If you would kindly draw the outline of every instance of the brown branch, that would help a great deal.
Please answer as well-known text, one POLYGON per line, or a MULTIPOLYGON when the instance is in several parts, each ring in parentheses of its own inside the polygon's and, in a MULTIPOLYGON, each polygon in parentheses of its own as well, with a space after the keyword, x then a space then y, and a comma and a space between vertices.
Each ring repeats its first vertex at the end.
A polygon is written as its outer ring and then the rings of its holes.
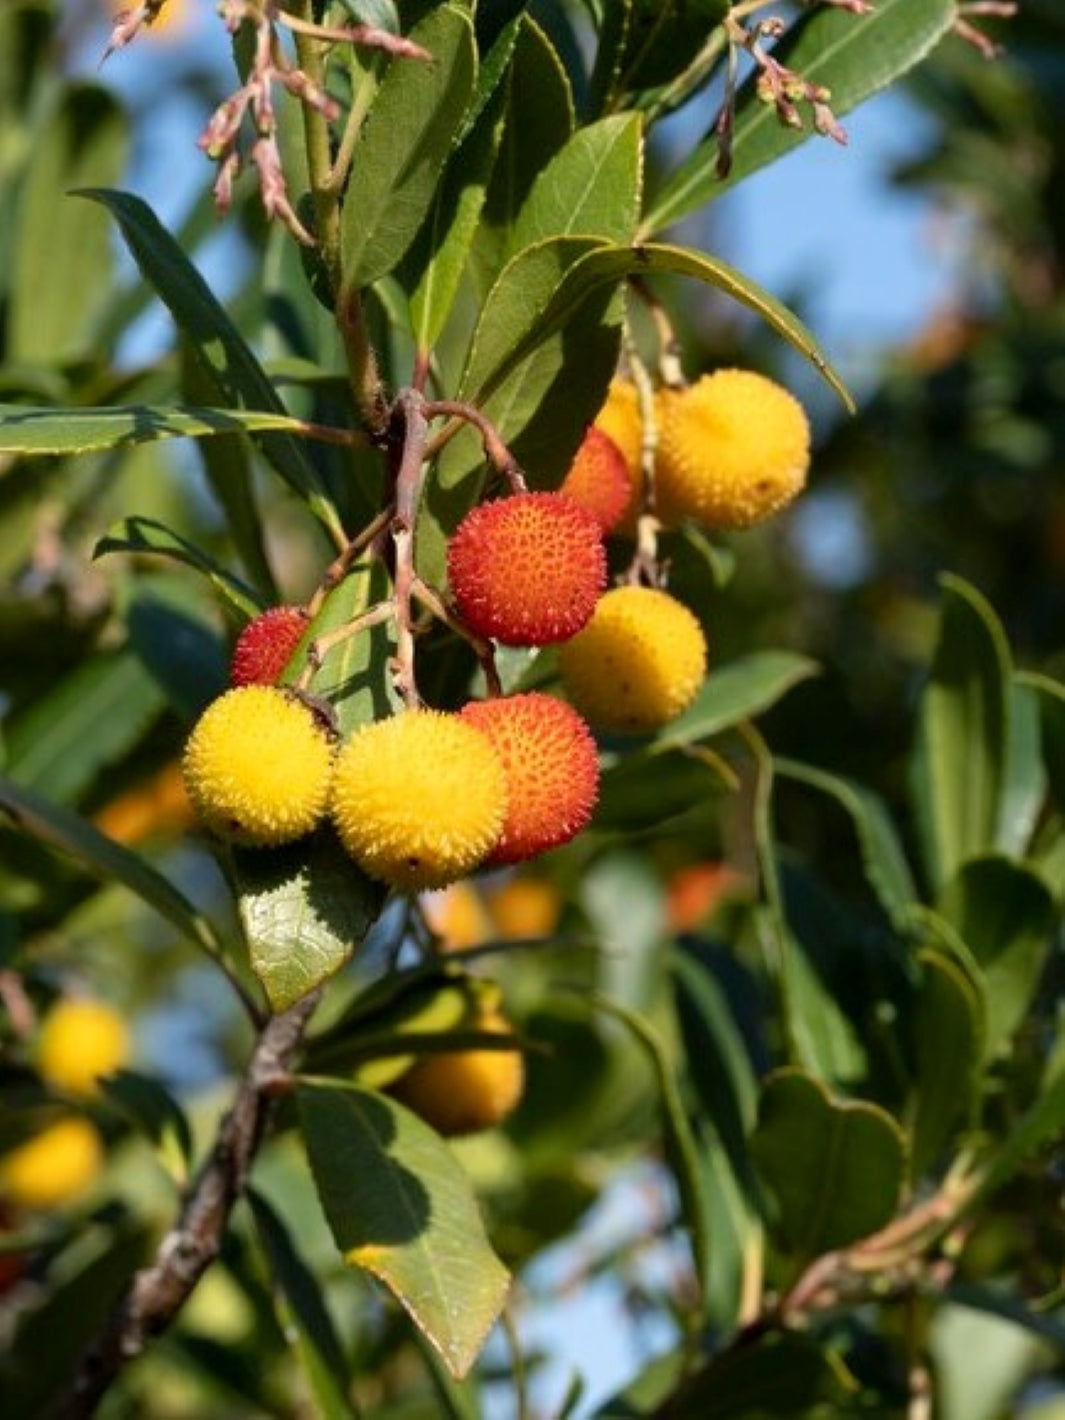
POLYGON ((320 993, 315 990, 266 1024, 212 1148, 185 1199, 177 1222, 163 1239, 152 1262, 136 1274, 127 1295, 119 1302, 101 1333, 83 1355, 77 1374, 58 1414, 61 1420, 82 1420, 92 1414, 123 1367, 142 1353, 149 1342, 171 1324, 220 1249, 231 1211, 242 1192, 266 1128, 273 1099, 289 1080, 291 1066, 320 993))

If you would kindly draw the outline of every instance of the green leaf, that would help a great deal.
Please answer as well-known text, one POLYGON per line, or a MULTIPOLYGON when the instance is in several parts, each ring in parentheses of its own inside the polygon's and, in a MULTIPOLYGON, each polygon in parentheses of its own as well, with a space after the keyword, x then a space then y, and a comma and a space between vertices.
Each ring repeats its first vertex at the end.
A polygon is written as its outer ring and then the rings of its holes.
POLYGON ((630 1416, 666 1414, 679 1420, 766 1420, 770 1417, 798 1420, 802 1417, 846 1414, 859 1386, 841 1361, 809 1335, 788 1331, 770 1331, 747 1343, 728 1347, 694 1375, 681 1375, 659 1406, 658 1387, 651 1388, 652 1409, 632 1409, 623 1396, 595 1413, 600 1420, 620 1420, 630 1416))
POLYGON ((818 664, 806 657, 785 651, 764 651, 742 656, 710 672, 691 707, 682 715, 658 732, 652 742, 662 748, 697 743, 756 716, 774 705, 797 684, 819 673, 818 664))
POLYGON ((186 1114, 172 1094, 155 1078, 124 1069, 100 1080, 100 1088, 110 1104, 128 1118, 154 1145, 167 1162, 174 1174, 186 1183, 194 1155, 192 1131, 186 1114))
POLYGON ((131 515, 115 525, 95 544, 92 556, 96 558, 111 554, 157 555, 192 568, 207 578, 218 593, 242 616, 250 619, 264 609, 264 604, 250 587, 221 567, 196 545, 155 519, 131 515))
POLYGON ((485 203, 490 175, 494 169, 504 128, 507 93, 505 86, 498 86, 481 112, 477 122, 452 154, 441 181, 429 216, 407 258, 401 275, 410 292, 410 318, 417 349, 428 354, 439 337, 454 304, 485 203))
POLYGON ((1010 687, 1006 764, 996 842, 998 847, 1007 854, 1023 858, 1031 842, 1045 801, 1048 778, 1043 762, 1040 723, 1041 701, 1036 688, 1016 675, 1010 687))
POLYGON ((987 996, 986 1054, 992 1057, 1015 1031, 1031 1005, 1058 920, 1057 908, 1051 891, 1032 867, 1001 856, 990 855, 968 860, 944 888, 937 906, 943 917, 953 925, 981 967, 987 996))
MULTIPOLYGON (((546 289, 523 323, 509 322, 505 331, 494 332, 505 349, 493 352, 490 389, 547 337, 566 328, 574 311, 587 299, 590 292, 604 285, 612 289, 630 277, 666 273, 691 277, 727 294, 759 315, 771 329, 808 359, 838 395, 848 410, 854 411, 853 401, 840 377, 830 365, 810 332, 790 310, 756 283, 720 259, 691 249, 663 244, 624 245, 602 242, 590 243, 583 252, 570 239, 570 245, 561 249, 567 260, 557 263, 553 286, 546 289)), ((515 284, 520 293, 525 285, 523 272, 515 284)), ((547 242, 532 252, 549 249, 547 242)))
MULTIPOLYGON (((805 80, 829 88, 834 114, 842 116, 922 60, 953 24, 956 17, 955 0, 879 0, 873 12, 859 17, 839 7, 820 6, 809 11, 774 50, 774 58, 802 75, 805 80)), ((773 106, 759 99, 753 77, 742 89, 735 118, 731 169, 727 180, 717 177, 718 141, 712 130, 688 153, 654 197, 641 225, 641 236, 649 236, 673 224, 809 138, 814 130, 808 117, 802 130, 781 125, 773 106)))
POLYGON ((986 1002, 981 983, 965 971, 957 960, 937 950, 922 950, 917 957, 921 973, 913 1019, 915 1074, 910 1114, 910 1166, 912 1183, 918 1187, 926 1172, 936 1165, 958 1122, 971 1109, 980 1081, 980 1067, 984 1054, 986 1002))
POLYGON ((477 63, 471 16, 454 4, 435 6, 407 37, 433 54, 432 62, 400 57, 392 58, 363 124, 353 153, 351 175, 343 202, 341 225, 343 282, 341 296, 373 283, 393 269, 408 250, 431 206, 442 171, 473 92, 477 63))
POLYGON ((6 727, 7 771, 24 787, 57 801, 72 802, 95 781, 97 775, 137 744, 165 707, 164 693, 136 656, 126 650, 85 660, 6 727))
POLYGON ((102 214, 79 212, 66 196, 71 188, 117 182, 126 164, 129 145, 129 122, 118 99, 101 86, 79 82, 62 88, 56 105, 33 135, 31 156, 18 193, 10 265, 10 299, 7 317, 7 358, 12 362, 56 364, 92 354, 93 323, 108 293, 112 277, 110 234, 102 214))
POLYGON ((758 1089, 748 1051, 735 1021, 728 998, 712 971, 691 950, 674 950, 669 959, 675 986, 678 1016, 687 1055, 687 1074, 707 1120, 720 1140, 733 1174, 747 1187, 750 1183, 750 1170, 746 1139, 755 1123, 758 1089))
POLYGON ((637 115, 623 113, 580 128, 537 175, 510 234, 508 248, 511 255, 545 240, 568 235, 589 235, 623 244, 632 240, 638 218, 642 178, 642 123, 637 115))
POLYGON ((234 850, 233 869, 238 896, 238 912, 248 942, 251 964, 275 1013, 281 1012, 346 965, 381 911, 386 889, 361 874, 330 830, 322 829, 307 839, 276 849, 234 850))
POLYGON ((347 1397, 347 1384, 350 1370, 316 1276, 299 1253, 291 1233, 281 1216, 258 1190, 249 1187, 244 1195, 252 1213, 260 1242, 267 1259, 271 1276, 284 1300, 289 1322, 285 1329, 287 1334, 295 1333, 295 1343, 320 1420, 350 1420, 358 1413, 347 1397))
POLYGON ((869 1236, 888 1223, 899 1205, 905 1174, 905 1141, 899 1126, 884 1110, 868 1102, 833 1100, 822 1082, 799 1069, 786 1068, 768 1076, 759 1104, 759 1120, 750 1142, 752 1156, 774 1205, 770 1226, 784 1249, 800 1264, 869 1236))
POLYGON ((106 883, 117 881, 172 924, 180 933, 214 958, 222 955, 220 943, 210 923, 172 884, 137 855, 107 837, 75 813, 50 803, 31 791, 3 777, 0 781, 0 810, 15 827, 60 853, 72 858, 91 874, 106 883))
POLYGON ((468 1373, 505 1304, 510 1277, 490 1246, 472 1188, 449 1146, 415 1115, 385 1096, 353 1088, 340 1089, 304 1083, 296 1091, 311 1167, 323 1208, 339 1250, 350 1266, 368 1270, 388 1287, 457 1378, 468 1373))
POLYGON ((607 7, 596 56, 593 86, 598 108, 618 107, 625 96, 663 84, 681 74, 728 10, 728 0, 625 0, 607 7))
POLYGON ((698 756, 679 750, 663 752, 636 751, 624 755, 603 771, 593 824, 597 831, 633 834, 651 830, 703 806, 716 811, 722 794, 731 787, 721 766, 705 763, 698 756))
POLYGON ((1011 678, 1009 647, 1000 623, 983 597, 959 577, 945 575, 940 579, 944 592, 940 632, 928 682, 921 697, 911 769, 911 786, 927 873, 937 891, 967 858, 994 848, 1000 822, 1008 737, 1009 689, 1011 678))
MULTIPOLYGON (((103 204, 117 222, 124 239, 143 276, 163 302, 212 379, 230 413, 240 409, 285 417, 287 412, 276 390, 237 328, 194 265, 144 201, 131 194, 102 189, 86 189, 80 194, 103 204)), ((320 481, 300 442, 287 433, 262 432, 256 437, 257 446, 278 473, 338 539, 344 536, 336 512, 321 487, 320 481)))
POLYGON ((1065 685, 1046 675, 1023 672, 1018 678, 1021 684, 1032 691, 1038 698, 1043 763, 1052 794, 1060 810, 1065 811, 1065 685))
POLYGON ((0 452, 30 456, 79 454, 163 439, 190 437, 204 439, 246 432, 282 430, 301 431, 302 422, 283 414, 257 411, 166 406, 86 407, 62 409, 0 405, 0 452))
POLYGON ((885 805, 878 795, 853 781, 791 760, 776 760, 777 774, 809 786, 834 798, 850 816, 857 834, 867 879, 885 912, 896 927, 902 927, 906 922, 917 892, 899 837, 885 805))
POLYGON ((171 708, 189 724, 200 716, 210 703, 230 687, 230 658, 225 643, 215 628, 207 623, 198 610, 192 611, 151 594, 138 594, 131 600, 127 613, 129 645, 155 684, 164 692, 171 708))
POLYGON ((509 247, 509 235, 535 178, 570 137, 574 124, 574 101, 565 68, 546 34, 526 11, 519 18, 515 45, 507 83, 507 111, 501 144, 471 253, 475 283, 481 296, 487 292, 504 264, 509 247))
POLYGON ((995 1146, 973 1172, 964 1194, 964 1209, 958 1209, 972 1214, 995 1192, 1011 1180, 1040 1149, 1050 1146, 1058 1147, 1065 1128, 1065 1070, 1060 1068, 1050 1074, 1026 1111, 1018 1118, 1011 1118, 1009 1131, 997 1140, 995 1146))

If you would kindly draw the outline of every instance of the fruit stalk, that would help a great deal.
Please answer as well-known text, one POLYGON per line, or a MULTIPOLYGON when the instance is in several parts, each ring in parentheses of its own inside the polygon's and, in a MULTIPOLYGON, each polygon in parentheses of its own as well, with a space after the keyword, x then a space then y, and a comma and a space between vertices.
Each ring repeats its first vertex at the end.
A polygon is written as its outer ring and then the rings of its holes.
POLYGON ((167 1329, 219 1251, 231 1211, 242 1192, 266 1130, 273 1101, 287 1087, 304 1032, 320 997, 317 989, 266 1023, 213 1145, 185 1199, 177 1222, 162 1240, 152 1262, 136 1274, 127 1294, 120 1300, 98 1337, 83 1355, 75 1378, 58 1414, 62 1420, 82 1420, 92 1414, 123 1366, 140 1355, 152 1338, 167 1329))

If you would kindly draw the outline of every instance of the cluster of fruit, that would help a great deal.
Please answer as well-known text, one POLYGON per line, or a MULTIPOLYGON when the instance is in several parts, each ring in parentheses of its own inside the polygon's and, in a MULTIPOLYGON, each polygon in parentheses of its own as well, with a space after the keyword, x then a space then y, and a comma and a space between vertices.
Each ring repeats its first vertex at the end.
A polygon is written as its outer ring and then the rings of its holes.
POLYGON ((592 730, 624 735, 646 734, 671 721, 690 705, 706 675, 707 649, 701 625, 690 609, 662 588, 631 580, 607 590, 606 534, 625 527, 650 500, 657 523, 693 519, 712 527, 745 527, 777 510, 803 486, 809 457, 809 429, 800 404, 778 385, 750 371, 722 370, 683 389, 662 388, 654 398, 653 475, 646 480, 648 434, 635 386, 618 379, 561 488, 555 492, 514 491, 473 507, 447 545, 447 575, 455 614, 472 636, 506 647, 556 646, 564 699, 538 691, 471 701, 454 714, 416 706, 369 724, 339 745, 326 713, 309 698, 277 681, 309 631, 305 613, 295 607, 277 607, 252 620, 236 643, 232 668, 233 688, 210 706, 193 730, 183 762, 189 795, 201 822, 218 836, 246 846, 277 846, 302 837, 328 815, 347 851, 368 875, 406 891, 444 886, 482 865, 521 862, 571 840, 589 821, 598 794, 598 754, 592 730))

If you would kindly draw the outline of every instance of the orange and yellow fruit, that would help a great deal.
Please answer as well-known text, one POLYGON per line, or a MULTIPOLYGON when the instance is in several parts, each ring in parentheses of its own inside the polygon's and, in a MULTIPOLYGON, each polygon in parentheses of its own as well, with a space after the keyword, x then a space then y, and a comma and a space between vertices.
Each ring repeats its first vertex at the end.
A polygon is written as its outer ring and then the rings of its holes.
POLYGON ((79 1116, 70 1116, 48 1125, 37 1134, 0 1157, 0 1193, 8 1203, 20 1209, 45 1211, 64 1207, 73 1202, 86 1191, 101 1171, 105 1156, 103 1141, 96 1127, 88 1120, 79 1116))
POLYGON ((593 424, 588 430, 558 490, 572 499, 594 516, 604 534, 614 531, 625 517, 633 498, 633 485, 625 455, 617 443, 601 428, 593 424))
MULTIPOLYGON (((499 1125, 513 1112, 522 1097, 525 1079, 524 1059, 519 1049, 472 1049, 424 1054, 388 1088, 390 1093, 446 1138, 474 1134, 499 1125)), ((499 1005, 488 999, 462 1023, 464 1029, 492 1034, 510 1034, 512 1027, 499 1005)))
POLYGON ((76 1096, 91 1097, 99 1092, 99 1079, 116 1071, 128 1062, 130 1051, 130 1035, 125 1019, 112 1007, 103 1001, 70 997, 55 1004, 44 1018, 36 1043, 35 1057, 40 1076, 53 1088, 76 1096))
POLYGON ((598 795, 599 773, 597 746, 587 724, 571 706, 539 691, 467 703, 460 716, 487 735, 501 759, 506 773, 508 809, 500 838, 487 860, 493 864, 510 864, 528 859, 571 840, 588 824, 598 795))
POLYGON ((327 808, 333 760, 333 739, 319 715, 298 696, 279 687, 250 685, 232 689, 210 704, 193 729, 182 760, 186 786, 200 823, 219 837, 246 846, 277 846, 297 839, 315 828, 327 808))
POLYGON ((614 588, 602 597, 589 625, 559 650, 559 667, 566 692, 578 711, 596 728, 626 736, 651 732, 677 717, 692 703, 706 675, 707 649, 703 631, 693 612, 665 591, 642 586, 628 585, 614 588))
POLYGON ((684 388, 663 388, 656 397, 658 437, 655 465, 656 512, 664 523, 673 524, 690 519, 709 529, 743 529, 763 521, 790 503, 804 487, 810 462, 810 427, 803 407, 789 391, 761 374, 741 369, 721 369, 684 388))
POLYGON ((593 515, 560 492, 519 493, 474 507, 460 523, 449 543, 447 553, 448 578, 457 609, 468 626, 479 635, 513 646, 539 646, 565 640, 587 623, 606 582, 606 559, 599 525, 593 515))
POLYGON ((505 821, 507 804, 505 770, 488 736, 458 716, 431 710, 408 710, 360 728, 337 754, 331 810, 343 847, 368 875, 407 891, 445 886, 476 868, 496 846, 505 821))

